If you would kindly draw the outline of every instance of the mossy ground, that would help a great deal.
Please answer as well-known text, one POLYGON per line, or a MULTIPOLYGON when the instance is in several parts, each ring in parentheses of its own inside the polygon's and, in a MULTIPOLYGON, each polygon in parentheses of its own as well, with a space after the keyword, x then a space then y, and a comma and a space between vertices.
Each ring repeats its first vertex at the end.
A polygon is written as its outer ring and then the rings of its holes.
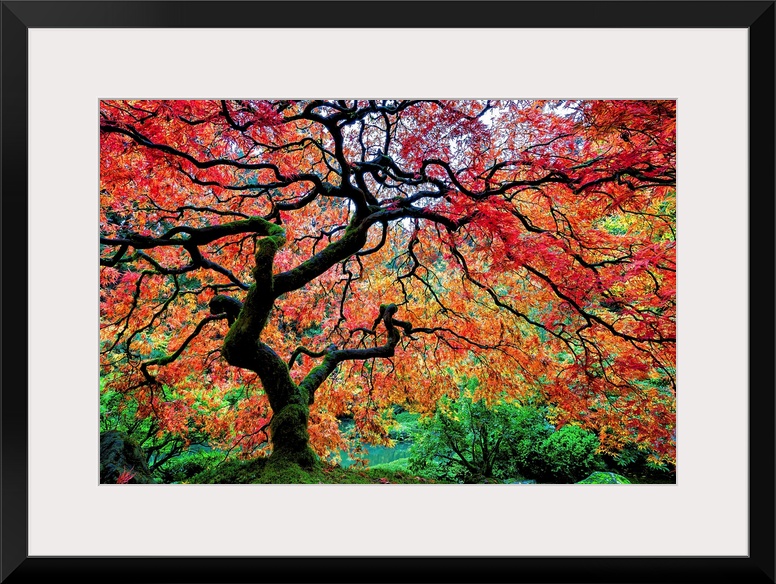
POLYGON ((311 470, 305 470, 294 464, 285 464, 267 459, 257 459, 248 461, 233 460, 225 462, 218 466, 199 473, 186 482, 193 484, 429 484, 442 482, 415 476, 408 472, 394 471, 384 468, 345 468, 325 464, 321 464, 311 470))
MULTIPOLYGON (((346 468, 320 463, 310 470, 303 469, 297 465, 276 460, 261 458, 253 460, 230 460, 211 467, 181 482, 191 484, 454 484, 454 481, 436 480, 418 476, 406 470, 407 458, 367 468, 352 466, 346 468)), ((674 476, 642 477, 629 476, 621 478, 633 484, 675 483, 674 476)), ((593 473, 602 476, 608 480, 613 473, 593 473)), ((587 482, 616 482, 601 479, 587 482)))

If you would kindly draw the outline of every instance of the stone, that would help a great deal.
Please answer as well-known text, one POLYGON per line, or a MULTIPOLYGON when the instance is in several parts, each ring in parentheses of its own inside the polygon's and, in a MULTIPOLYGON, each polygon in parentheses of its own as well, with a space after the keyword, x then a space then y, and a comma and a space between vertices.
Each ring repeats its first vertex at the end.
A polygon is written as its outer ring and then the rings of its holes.
POLYGON ((578 482, 577 484, 631 484, 627 478, 612 472, 604 472, 598 471, 593 473, 586 478, 578 482))
POLYGON ((127 481, 131 484, 151 484, 156 482, 153 478, 144 456, 142 449, 124 433, 119 431, 108 431, 100 433, 100 484, 115 484, 121 473, 127 471, 135 475, 127 481))

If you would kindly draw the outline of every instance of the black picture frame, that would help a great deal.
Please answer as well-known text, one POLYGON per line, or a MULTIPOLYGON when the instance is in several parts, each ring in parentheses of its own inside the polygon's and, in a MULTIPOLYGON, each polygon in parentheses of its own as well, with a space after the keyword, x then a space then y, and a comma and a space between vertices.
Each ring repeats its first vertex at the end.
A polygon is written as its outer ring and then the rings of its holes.
POLYGON ((1 485, 0 500, 2 507, 0 581, 11 583, 75 581, 80 583, 169 582, 562 582, 584 583, 671 582, 739 583, 774 582, 774 54, 774 1, 509 1, 317 2, 295 1, 294 22, 288 22, 288 2, 233 1, 64 1, 2 1, 2 235, 0 251, 2 259, 2 368, 1 485), (749 388, 749 554, 745 557, 199 557, 29 557, 27 551, 27 448, 28 424, 27 379, 27 349, 29 304, 27 298, 28 184, 27 135, 27 33, 29 28, 126 27, 238 27, 505 27, 572 27, 747 28, 749 33, 749 108, 757 108, 756 126, 749 115, 749 388))

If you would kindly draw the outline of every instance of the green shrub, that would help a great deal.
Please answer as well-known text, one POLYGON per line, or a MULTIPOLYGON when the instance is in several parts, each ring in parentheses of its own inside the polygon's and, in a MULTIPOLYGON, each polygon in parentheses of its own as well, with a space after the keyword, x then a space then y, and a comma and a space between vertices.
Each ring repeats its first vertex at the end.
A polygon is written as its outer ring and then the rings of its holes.
POLYGON ((432 418, 419 421, 409 459, 409 469, 421 476, 433 477, 441 480, 465 482, 480 482, 491 479, 517 478, 531 474, 532 468, 538 463, 539 447, 544 439, 552 433, 552 428, 540 410, 504 402, 488 407, 483 400, 475 401, 465 395, 456 400, 443 400, 432 418))
POLYGON ((578 426, 568 424, 562 427, 549 435, 542 443, 540 447, 540 457, 541 463, 538 469, 539 478, 544 482, 576 482, 586 477, 593 471, 602 469, 603 465, 596 453, 599 443, 598 436, 578 426))
POLYGON ((476 401, 465 395, 455 400, 442 399, 433 417, 419 420, 409 458, 409 470, 420 476, 455 482, 487 482, 528 479, 544 483, 572 483, 589 476, 591 472, 605 469, 598 452, 599 436, 576 425, 568 424, 556 430, 548 421, 542 408, 501 401, 489 406, 482 400, 476 401))
POLYGON ((539 409, 529 407, 499 406, 508 413, 508 428, 506 450, 508 455, 503 463, 503 474, 507 477, 526 477, 535 478, 537 468, 541 468, 542 464, 541 444, 553 433, 553 428, 539 409))

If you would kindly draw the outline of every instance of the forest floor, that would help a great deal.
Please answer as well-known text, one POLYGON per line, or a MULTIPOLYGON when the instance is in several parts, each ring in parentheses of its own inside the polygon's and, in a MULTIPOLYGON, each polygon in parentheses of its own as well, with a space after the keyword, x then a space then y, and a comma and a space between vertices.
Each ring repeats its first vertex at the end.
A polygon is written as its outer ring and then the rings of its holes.
POLYGON ((230 461, 216 467, 208 469, 200 473, 187 482, 201 484, 243 484, 260 483, 283 484, 440 484, 446 482, 416 476, 406 472, 350 466, 346 468, 324 464, 310 471, 304 471, 296 466, 279 466, 274 468, 268 467, 266 458, 247 461, 230 461))

